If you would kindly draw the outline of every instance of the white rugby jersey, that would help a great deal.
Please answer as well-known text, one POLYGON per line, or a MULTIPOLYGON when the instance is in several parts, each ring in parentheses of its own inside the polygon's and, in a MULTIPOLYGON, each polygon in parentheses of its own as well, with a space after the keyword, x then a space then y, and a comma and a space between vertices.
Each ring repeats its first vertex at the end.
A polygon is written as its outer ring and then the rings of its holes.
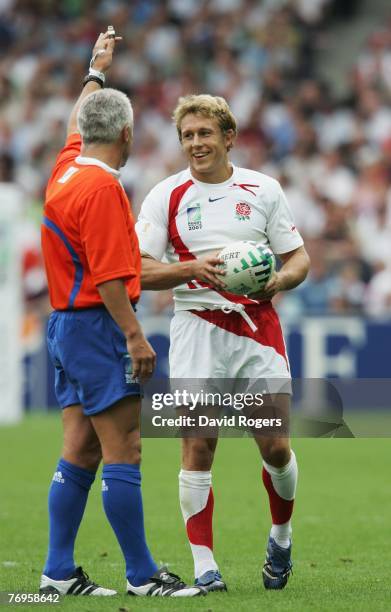
MULTIPOLYGON (((216 253, 233 242, 240 240, 249 240, 271 248, 275 254, 283 254, 301 246, 303 241, 295 225, 289 205, 278 181, 262 173, 233 166, 233 175, 223 183, 213 184, 200 182, 193 177, 189 168, 160 182, 152 189, 143 202, 136 227, 141 251, 160 261, 164 257, 170 263, 189 260, 216 253)), ((240 304, 255 304, 256 300, 243 296, 238 296, 210 288, 208 284, 201 281, 194 280, 174 288, 175 309, 179 310, 230 307, 240 304)))

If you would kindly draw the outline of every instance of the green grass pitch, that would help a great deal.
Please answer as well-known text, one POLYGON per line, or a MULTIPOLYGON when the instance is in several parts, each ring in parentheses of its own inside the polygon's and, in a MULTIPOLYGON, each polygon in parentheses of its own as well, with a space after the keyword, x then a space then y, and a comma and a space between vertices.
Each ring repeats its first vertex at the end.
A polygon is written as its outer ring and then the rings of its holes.
MULTIPOLYGON (((97 582, 118 590, 121 594, 114 598, 67 598, 55 607, 75 611, 200 610, 206 612, 230 610, 296 611, 378 611, 391 609, 390 575, 391 555, 389 522, 391 503, 389 472, 390 443, 388 439, 319 439, 295 440, 293 445, 299 462, 300 478, 294 517, 294 574, 283 592, 266 592, 261 584, 260 574, 270 521, 267 499, 260 478, 260 462, 254 443, 249 439, 222 439, 219 444, 214 472, 215 508, 214 532, 216 556, 230 592, 189 600, 134 599, 124 595, 124 568, 118 545, 104 516, 100 498, 100 479, 94 484, 77 542, 76 559, 97 582)), ((0 592, 36 592, 46 550, 47 540, 46 500, 48 487, 59 455, 61 432, 59 415, 27 417, 20 426, 0 428, 1 486, 0 497, 0 592)), ((188 581, 192 580, 192 561, 178 504, 177 479, 179 460, 179 440, 146 439, 143 443, 143 492, 147 534, 151 549, 157 561, 165 562, 188 581)), ((37 610, 40 605, 7 606, 27 610, 37 610)))

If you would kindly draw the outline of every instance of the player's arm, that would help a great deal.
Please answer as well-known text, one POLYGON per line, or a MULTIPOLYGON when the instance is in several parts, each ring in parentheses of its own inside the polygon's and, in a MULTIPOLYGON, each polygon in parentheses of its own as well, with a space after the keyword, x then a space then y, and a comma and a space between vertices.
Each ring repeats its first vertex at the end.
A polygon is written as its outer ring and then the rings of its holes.
POLYGON ((225 275, 225 271, 220 269, 221 261, 215 256, 210 256, 188 261, 169 264, 161 262, 142 252, 142 262, 141 285, 143 290, 160 290, 173 288, 187 282, 194 280, 200 280, 208 283, 217 289, 224 289, 225 285, 221 277, 225 275))
POLYGON ((308 273, 310 266, 310 258, 304 246, 300 247, 287 253, 281 254, 279 256, 283 264, 280 270, 276 273, 280 290, 289 290, 294 288, 304 281, 308 273))
POLYGON ((264 300, 270 300, 277 292, 293 289, 304 281, 309 270, 310 264, 310 259, 303 245, 292 251, 277 255, 283 263, 281 269, 273 275, 262 291, 252 294, 251 297, 264 300))
POLYGON ((115 279, 99 284, 97 287, 103 302, 112 317, 124 334, 127 342, 127 347, 132 360, 133 372, 134 377, 139 376, 143 382, 150 377, 155 367, 156 359, 156 354, 149 343, 144 336, 140 325, 136 317, 129 301, 124 281, 121 279, 115 279))
MULTIPOLYGON (((94 46, 90 68, 105 75, 111 65, 116 41, 122 40, 122 37, 115 37, 108 31, 105 33, 101 33, 98 38, 94 46)), ((77 128, 77 114, 82 102, 89 94, 102 88, 98 82, 92 81, 88 81, 84 87, 73 109, 68 123, 67 136, 78 131, 77 128)))

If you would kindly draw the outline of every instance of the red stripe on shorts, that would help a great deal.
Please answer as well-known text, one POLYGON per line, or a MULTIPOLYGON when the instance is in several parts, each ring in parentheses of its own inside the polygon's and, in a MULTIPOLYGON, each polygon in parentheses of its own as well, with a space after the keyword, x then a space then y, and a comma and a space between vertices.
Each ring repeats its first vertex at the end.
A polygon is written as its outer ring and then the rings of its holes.
POLYGON ((253 331, 240 313, 233 311, 230 313, 225 313, 220 310, 207 310, 201 311, 195 310, 191 310, 191 312, 212 324, 236 335, 250 338, 262 345, 274 348, 285 360, 289 371, 289 364, 286 353, 284 340, 279 318, 271 302, 257 304, 246 306, 246 312, 257 327, 257 331, 253 331))

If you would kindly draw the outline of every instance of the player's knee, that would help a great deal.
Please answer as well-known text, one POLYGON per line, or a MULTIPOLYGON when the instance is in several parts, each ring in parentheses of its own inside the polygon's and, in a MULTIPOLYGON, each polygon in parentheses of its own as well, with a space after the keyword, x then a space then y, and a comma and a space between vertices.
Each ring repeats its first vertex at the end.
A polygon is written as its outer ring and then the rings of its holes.
POLYGON ((290 448, 289 441, 284 439, 276 440, 270 439, 267 443, 262 449, 262 456, 265 462, 273 466, 278 467, 282 467, 288 463, 290 458, 290 448))
POLYGON ((212 464, 214 455, 215 444, 210 443, 210 441, 206 439, 193 439, 191 440, 185 440, 183 448, 183 465, 185 469, 192 470, 209 470, 212 464))

